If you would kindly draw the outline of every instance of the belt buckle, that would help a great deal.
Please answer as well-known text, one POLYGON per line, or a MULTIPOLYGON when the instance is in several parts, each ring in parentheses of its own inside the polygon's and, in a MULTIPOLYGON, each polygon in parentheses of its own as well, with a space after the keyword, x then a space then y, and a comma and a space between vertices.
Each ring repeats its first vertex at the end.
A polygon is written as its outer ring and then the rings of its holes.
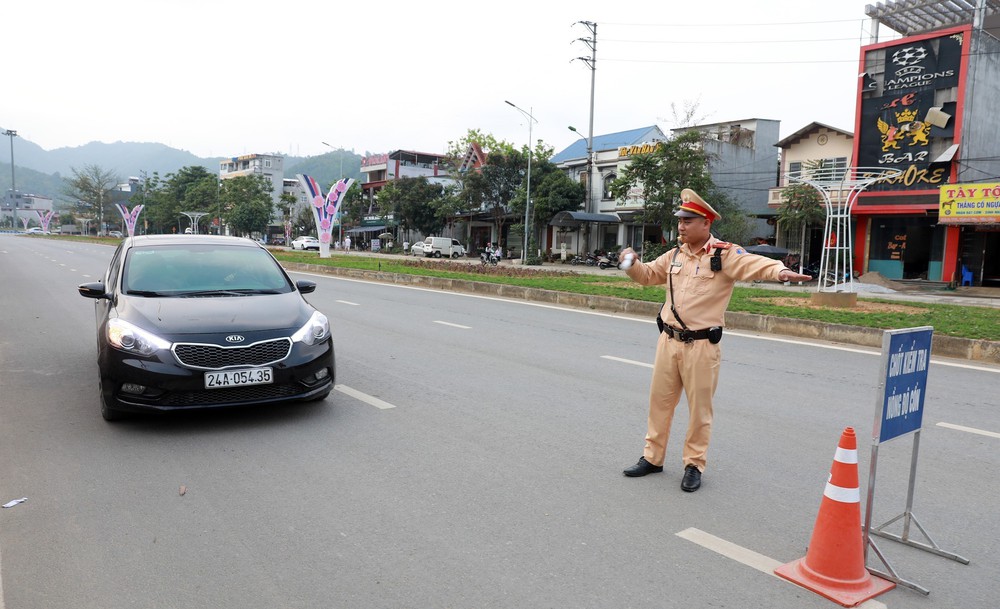
POLYGON ((678 339, 684 342, 689 344, 694 342, 693 332, 686 330, 679 330, 677 334, 678 339))

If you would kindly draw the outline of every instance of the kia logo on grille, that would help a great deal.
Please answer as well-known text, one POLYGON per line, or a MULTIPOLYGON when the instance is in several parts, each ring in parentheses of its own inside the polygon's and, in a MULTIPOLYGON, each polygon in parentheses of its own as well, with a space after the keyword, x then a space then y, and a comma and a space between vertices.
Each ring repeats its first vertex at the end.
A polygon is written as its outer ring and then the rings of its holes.
POLYGON ((226 342, 231 343, 237 343, 242 342, 246 339, 241 335, 230 335, 225 338, 226 342))

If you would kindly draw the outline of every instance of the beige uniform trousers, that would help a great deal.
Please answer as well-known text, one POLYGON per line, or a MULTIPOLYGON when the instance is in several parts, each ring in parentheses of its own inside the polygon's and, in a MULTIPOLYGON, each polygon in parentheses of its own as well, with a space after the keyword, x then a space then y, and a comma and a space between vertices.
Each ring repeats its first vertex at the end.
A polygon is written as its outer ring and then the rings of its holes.
POLYGON ((662 332, 658 340, 650 391, 648 425, 644 453, 645 460, 655 465, 663 465, 674 411, 684 390, 689 408, 689 423, 683 450, 683 466, 693 464, 702 472, 705 468, 707 451, 710 439, 713 414, 712 399, 718 383, 721 355, 720 346, 703 339, 687 343, 670 337, 662 332))

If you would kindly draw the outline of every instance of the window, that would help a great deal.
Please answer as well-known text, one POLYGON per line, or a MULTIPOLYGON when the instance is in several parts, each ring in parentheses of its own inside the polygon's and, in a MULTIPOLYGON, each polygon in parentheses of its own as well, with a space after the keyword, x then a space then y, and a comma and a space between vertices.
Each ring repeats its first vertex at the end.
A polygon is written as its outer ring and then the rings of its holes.
POLYGON ((613 198, 610 190, 612 182, 617 179, 617 175, 614 173, 609 173, 603 177, 603 189, 602 196, 603 200, 609 200, 613 198))

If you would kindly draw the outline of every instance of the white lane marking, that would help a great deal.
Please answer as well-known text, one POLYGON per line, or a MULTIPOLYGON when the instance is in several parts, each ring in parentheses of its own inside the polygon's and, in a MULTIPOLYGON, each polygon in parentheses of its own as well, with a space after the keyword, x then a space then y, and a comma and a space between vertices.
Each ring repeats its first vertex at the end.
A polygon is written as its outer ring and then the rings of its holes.
POLYGON ((653 368, 654 365, 643 362, 607 355, 602 355, 601 358, 619 362, 627 364, 639 366, 649 368, 653 368))
POLYGON ((70 269, 72 273, 73 272, 77 272, 77 269, 70 269))
POLYGON ((355 306, 360 306, 359 303, 349 302, 351 301, 340 300, 336 300, 335 302, 348 305, 355 306))
POLYGON ((937 426, 951 429, 970 433, 977 434, 1000 439, 1000 433, 992 432, 969 427, 953 424, 942 422, 938 422, 937 426))
POLYGON ((676 533, 677 536, 687 540, 762 572, 776 577, 773 570, 783 564, 778 561, 695 528, 689 528, 676 533))
POLYGON ((471 329, 471 327, 463 325, 442 321, 436 320, 435 319, 434 323, 457 328, 464 329, 471 329))
POLYGON ((396 407, 394 405, 377 398, 343 385, 335 385, 334 389, 358 400, 380 409, 391 409, 396 407))
MULTIPOLYGON (((457 292, 446 292, 439 289, 424 288, 412 286, 389 284, 358 279, 353 279, 316 273, 296 271, 287 272, 342 281, 382 285, 394 288, 415 290, 468 298, 482 299, 550 309, 580 314, 605 317, 648 324, 654 324, 655 320, 600 312, 534 302, 457 292)), ((778 342, 878 356, 882 355, 880 350, 853 348, 792 338, 780 338, 727 330, 725 334, 752 339, 778 342)), ((991 368, 941 360, 932 356, 931 363, 940 365, 1000 374, 1000 368, 991 368)))
MULTIPOLYGON (((689 528, 675 534, 678 536, 717 553, 782 581, 788 581, 775 575, 773 570, 782 565, 779 561, 763 555, 695 528, 689 528)), ((877 600, 871 599, 857 606, 862 609, 885 609, 886 605, 877 600)))

